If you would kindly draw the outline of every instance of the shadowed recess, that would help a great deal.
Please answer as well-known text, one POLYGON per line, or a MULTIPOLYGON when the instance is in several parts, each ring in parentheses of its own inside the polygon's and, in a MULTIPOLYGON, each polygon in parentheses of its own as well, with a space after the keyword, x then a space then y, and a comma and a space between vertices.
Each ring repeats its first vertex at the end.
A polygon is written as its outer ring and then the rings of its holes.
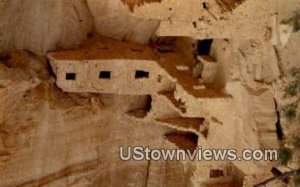
POLYGON ((198 137, 196 134, 187 132, 173 132, 165 134, 166 139, 171 142, 175 144, 177 147, 186 151, 188 150, 193 151, 197 148, 198 138, 198 137))
POLYGON ((192 129, 196 131, 199 131, 200 125, 202 125, 204 120, 204 118, 197 118, 179 117, 175 117, 171 118, 168 118, 156 119, 161 122, 167 123, 175 127, 181 128, 192 129))
POLYGON ((225 11, 230 11, 234 10, 238 6, 244 2, 248 0, 217 0, 217 2, 221 8, 225 11))
POLYGON ((145 96, 145 98, 144 105, 137 108, 134 108, 127 112, 128 115, 138 118, 143 118, 147 116, 148 112, 150 112, 150 111, 152 107, 152 97, 149 95, 145 96))
POLYGON ((122 2, 128 6, 131 11, 133 11, 135 6, 141 6, 146 3, 161 2, 161 0, 122 0, 122 2))

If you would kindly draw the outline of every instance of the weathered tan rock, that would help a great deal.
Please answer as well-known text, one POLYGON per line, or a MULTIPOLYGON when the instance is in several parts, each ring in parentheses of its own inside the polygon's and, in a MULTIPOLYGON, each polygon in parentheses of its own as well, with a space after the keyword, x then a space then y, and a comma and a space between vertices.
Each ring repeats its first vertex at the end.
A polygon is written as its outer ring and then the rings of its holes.
MULTIPOLYGON (((0 186, 99 186, 142 185, 146 184, 180 186, 186 185, 189 175, 181 162, 164 161, 160 162, 144 161, 137 163, 133 161, 121 161, 119 157, 119 146, 124 145, 124 147, 137 144, 146 146, 170 148, 174 146, 165 141, 164 134, 171 130, 161 126, 157 122, 148 120, 139 120, 126 114, 130 110, 144 106, 147 96, 123 96, 107 94, 99 95, 67 94, 58 89, 51 80, 44 80, 36 87, 27 80, 19 84, 12 82, 9 88, 8 97, 1 97, 1 114, 6 116, 0 124, 0 186), (6 109, 2 112, 3 105, 6 109)), ((11 76, 10 71, 5 72, 1 66, 0 75, 11 76)), ((30 66, 26 66, 30 70, 34 69, 30 66)), ((15 62, 17 65, 22 62, 15 62)), ((23 55, 23 60, 27 60, 23 55)))
POLYGON ((300 38, 300 34, 299 32, 295 32, 291 34, 291 35, 288 42, 285 47, 282 47, 278 46, 277 49, 279 54, 278 54, 280 59, 281 71, 286 75, 289 73, 290 69, 295 68, 299 68, 300 66, 299 60, 300 56, 300 54, 296 51, 298 51, 297 47, 299 43, 300 38))
MULTIPOLYGON (((42 54, 52 49, 76 47, 85 38, 93 25, 96 32, 120 40, 132 40, 142 43, 146 43, 158 27, 157 35, 178 36, 182 38, 163 38, 155 37, 148 46, 102 38, 96 43, 84 42, 79 49, 59 51, 54 51, 48 55, 49 68, 45 58, 27 52, 0 54, 0 186, 8 187, 13 186, 176 186, 252 186, 274 175, 270 172, 275 163, 251 161, 145 161, 121 161, 119 157, 119 146, 138 146, 154 148, 193 150, 200 146, 204 149, 236 149, 239 153, 245 149, 279 148, 275 125, 281 125, 284 133, 287 137, 299 134, 299 127, 291 124, 279 115, 280 110, 288 103, 294 102, 297 98, 283 99, 284 89, 290 79, 285 77, 290 68, 299 65, 299 33, 292 32, 285 46, 281 45, 283 40, 278 40, 282 35, 273 27, 278 27, 281 20, 288 20, 298 5, 279 0, 282 7, 277 7, 279 16, 271 15, 276 2, 251 0, 244 1, 228 0, 204 1, 154 0, 84 0, 8 1, 0 1, 0 50, 19 48, 42 54), (186 36, 205 39, 213 37, 213 42, 208 55, 211 60, 195 58, 197 40, 186 36), (204 81, 192 76, 193 70, 199 60, 204 64, 202 75, 204 81), (275 36, 271 39, 270 33, 275 36)), ((288 165, 296 169, 300 151, 296 151, 288 165)), ((281 181, 275 181, 266 186, 281 185, 281 181)), ((296 4, 299 0, 291 1, 296 4)))
MULTIPOLYGON (((197 88, 198 83, 197 78, 192 77, 192 64, 188 63, 184 64, 184 60, 178 56, 173 52, 164 54, 156 52, 157 59, 150 49, 145 46, 137 46, 121 42, 113 42, 110 40, 100 38, 96 52, 93 44, 88 48, 84 48, 77 50, 65 51, 49 54, 52 66, 57 76, 57 85, 67 92, 87 92, 121 94, 139 95, 144 94, 151 95, 153 98, 151 111, 149 115, 140 115, 131 111, 130 114, 135 117, 151 120, 155 120, 164 126, 181 131, 194 133, 198 135, 199 139, 198 145, 206 149, 234 147, 240 154, 244 148, 253 149, 257 149, 263 146, 270 148, 274 148, 274 144, 269 145, 267 140, 261 140, 259 135, 264 136, 271 131, 274 131, 271 135, 273 141, 276 140, 275 125, 276 118, 275 107, 272 96, 268 95, 268 106, 264 103, 260 104, 255 102, 256 93, 239 84, 232 84, 227 89, 231 96, 226 95, 207 88, 197 88), (204 118, 208 125, 205 130, 195 129, 194 118, 204 118), (149 77, 145 77, 142 81, 133 77, 134 73, 136 69, 148 72, 149 77), (157 73, 160 73, 162 79, 167 79, 168 84, 159 87, 158 77, 157 73), (105 80, 101 80, 101 71, 108 71, 112 74, 105 80), (266 108, 267 112, 261 111, 257 114, 249 115, 252 111, 256 111, 259 107, 266 108), (71 80, 66 79, 68 73, 72 72, 79 76, 71 80), (266 121, 262 122, 258 120, 260 114, 269 115, 266 121), (264 127, 269 129, 264 135, 264 127), (166 110, 173 110, 173 113, 167 113, 166 110), (164 111, 161 115, 158 111, 164 111), (189 123, 194 125, 190 128, 189 123), (161 97, 167 98, 168 100, 162 99, 161 97), (118 51, 123 51, 121 55, 118 51), (122 67, 121 72, 118 67, 122 67), (181 66, 186 68, 177 68, 181 66), (134 55, 138 50, 138 54, 134 55), (126 68, 122 66, 126 64, 126 68)), ((258 164, 254 162, 239 161, 237 162, 232 162, 233 166, 242 172, 245 176, 251 176, 259 173, 263 173, 271 167, 265 162, 258 164)), ((195 172, 202 178, 198 183, 215 182, 221 181, 230 183, 233 179, 234 172, 229 172, 226 178, 218 180, 214 180, 208 179, 207 174, 214 168, 210 163, 206 164, 199 162, 192 163, 197 168, 195 172), (206 165, 206 170, 202 170, 204 165, 206 165)), ((211 62, 208 57, 199 59, 204 63, 215 63, 214 71, 210 73, 215 80, 218 68, 215 68, 219 62, 211 62)), ((209 75, 204 74, 207 79, 209 75)), ((209 71, 205 68, 207 74, 209 71)))
POLYGON ((157 36, 187 36, 199 39, 210 38, 223 38, 256 39, 261 39, 268 38, 270 34, 270 19, 275 7, 273 1, 265 0, 267 1, 254 0, 240 1, 240 4, 235 4, 237 7, 224 12, 224 8, 229 6, 220 4, 218 1, 192 0, 185 1, 171 0, 165 0, 161 2, 156 2, 146 3, 140 6, 136 6, 133 11, 136 16, 148 18, 155 18, 161 20, 161 23, 157 31, 157 36), (258 29, 261 32, 257 32, 258 29))
POLYGON ((208 85, 212 85, 216 82, 215 80, 217 76, 218 72, 218 65, 216 61, 212 58, 208 56, 199 56, 198 59, 203 65, 203 67, 201 75, 203 83, 208 85))
POLYGON ((92 14, 94 19, 95 28, 97 32, 102 35, 114 38, 121 40, 134 41, 141 43, 147 43, 152 35, 154 34, 158 26, 159 22, 158 20, 150 19, 145 19, 136 17, 130 13, 129 7, 120 0, 87 0, 87 3, 92 14))
POLYGON ((1 105, 0 110, 0 123, 2 123, 7 117, 7 113, 12 113, 20 102, 21 102, 22 98, 26 91, 30 90, 37 86, 37 85, 41 82, 37 79, 29 81, 13 82, 9 80, 5 81, 1 80, 0 83, 0 96, 1 100, 0 101, 1 105))
POLYGON ((92 18, 85 1, 81 0, 69 1, 71 0, 65 0, 29 1, 12 0, 7 2, 0 18, 0 26, 2 34, 0 41, 1 41, 0 46, 1 50, 16 48, 17 49, 26 49, 38 54, 43 54, 50 50, 55 50, 59 48, 70 48, 78 46, 87 36, 87 33, 91 31, 92 25, 92 18))

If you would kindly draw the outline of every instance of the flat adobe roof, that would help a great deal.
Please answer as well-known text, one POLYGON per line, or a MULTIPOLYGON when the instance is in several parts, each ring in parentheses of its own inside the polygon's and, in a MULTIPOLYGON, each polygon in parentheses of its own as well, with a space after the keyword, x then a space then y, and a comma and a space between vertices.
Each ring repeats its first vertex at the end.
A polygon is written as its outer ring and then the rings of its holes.
POLYGON ((49 53, 49 56, 55 60, 87 60, 110 59, 116 59, 149 60, 156 60, 157 58, 152 48, 147 45, 142 45, 134 43, 128 42, 123 42, 112 39, 99 36, 95 36, 86 40, 79 49, 67 50, 63 50, 56 52, 49 53))

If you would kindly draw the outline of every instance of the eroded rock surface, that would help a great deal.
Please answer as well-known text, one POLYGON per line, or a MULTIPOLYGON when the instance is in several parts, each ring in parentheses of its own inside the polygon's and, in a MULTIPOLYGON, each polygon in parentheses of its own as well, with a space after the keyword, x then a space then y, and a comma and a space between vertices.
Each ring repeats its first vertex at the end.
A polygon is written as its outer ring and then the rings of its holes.
MULTIPOLYGON (((234 148, 238 150, 250 149, 279 148, 278 126, 280 127, 284 136, 299 135, 298 124, 292 125, 279 113, 286 104, 299 98, 284 99, 284 91, 289 81, 288 72, 293 67, 299 67, 299 33, 295 29, 289 33, 284 46, 278 35, 271 43, 271 30, 280 33, 279 24, 291 25, 290 19, 299 6, 299 0, 293 0, 289 3, 279 0, 278 14, 268 15, 274 11, 265 12, 269 5, 265 2, 258 9, 262 14, 257 17, 264 18, 259 25, 263 33, 251 25, 251 39, 218 38, 213 41, 209 55, 213 60, 209 62, 201 56, 196 57, 193 50, 196 40, 191 38, 169 39, 179 45, 184 44, 182 57, 193 63, 214 63, 203 65, 205 73, 191 79, 183 73, 192 73, 193 67, 180 64, 174 68, 175 60, 159 64, 169 75, 171 82, 167 90, 150 95, 129 95, 134 88, 127 86, 127 96, 109 92, 105 93, 75 93, 65 92, 56 85, 57 78, 46 57, 36 55, 67 48, 76 48, 87 38, 99 34, 119 40, 147 43, 159 25, 159 20, 150 19, 161 16, 148 11, 147 7, 171 8, 159 13, 172 15, 172 19, 162 19, 166 27, 160 26, 164 33, 173 33, 172 26, 183 33, 197 29, 201 20, 191 20, 189 15, 194 10, 198 13, 198 7, 191 7, 187 3, 184 9, 166 5, 177 5, 174 0, 148 0, 142 1, 118 0, 0 0, 0 52, 18 49, 26 49, 24 51, 4 53, 0 55, 0 186, 8 187, 13 186, 54 186, 200 186, 208 182, 221 182, 210 178, 210 168, 226 171, 231 174, 222 178, 222 186, 252 186, 273 175, 269 170, 275 163, 255 162, 209 162, 187 161, 121 161, 119 157, 119 146, 141 146, 155 148, 172 148, 195 149, 197 145, 206 148, 234 148), (271 17, 264 16, 276 16, 274 28, 269 28, 271 17), (176 25, 176 21, 185 23, 189 29, 176 25), (200 92, 211 87, 219 92, 200 92), (149 13, 145 16, 136 17, 136 13, 145 12, 149 13), (169 13, 173 11, 186 12, 181 15, 169 13), (263 37, 257 40, 258 35, 263 37)), ((215 3, 199 4, 209 29, 215 33, 209 36, 229 37, 234 34, 228 26, 224 36, 222 23, 211 29, 210 21, 216 19, 211 13, 215 13, 220 19, 233 17, 237 21, 244 10, 257 10, 253 3, 260 1, 250 1, 218 0, 226 7, 206 10, 215 3)), ((174 52, 169 46, 152 46, 158 43, 151 43, 155 58, 174 52)), ((118 58, 122 61, 125 49, 131 53, 140 52, 139 48, 130 49, 124 44, 120 44, 125 48, 120 48, 118 58)), ((299 151, 296 151, 289 166, 298 167, 299 151)), ((98 45, 98 50, 104 50, 114 57, 116 47, 112 47, 108 50, 98 45)), ((189 36, 208 37, 204 31, 201 35, 188 33, 189 36)), ((155 81, 161 82, 165 77, 159 76, 155 81)), ((242 36, 250 33, 238 31, 242 36)), ((118 43, 110 39, 110 43, 118 43)), ((251 17, 248 13, 244 18, 251 17)), ((61 77, 65 79, 64 71, 61 77)), ((151 86, 150 93, 154 90, 151 86)), ((234 28, 240 28, 238 24, 234 28)))
POLYGON ((121 40, 130 40, 135 41, 141 43, 147 43, 150 38, 154 33, 159 24, 159 20, 150 19, 146 19, 140 18, 133 16, 129 9, 130 9, 131 5, 128 6, 119 0, 87 0, 87 3, 92 14, 94 18, 94 22, 96 31, 100 34, 106 36, 115 38, 121 40))
POLYGON ((60 48, 69 48, 78 46, 82 40, 86 38, 87 33, 91 31, 92 25, 92 18, 85 1, 81 0, 70 1, 66 0, 61 1, 59 0, 35 1, 37 0, 29 1, 12 0, 7 2, 4 9, 2 9, 0 20, 1 20, 0 26, 2 35, 0 41, 0 50, 17 49, 26 49, 38 54, 44 54, 48 51, 60 48))

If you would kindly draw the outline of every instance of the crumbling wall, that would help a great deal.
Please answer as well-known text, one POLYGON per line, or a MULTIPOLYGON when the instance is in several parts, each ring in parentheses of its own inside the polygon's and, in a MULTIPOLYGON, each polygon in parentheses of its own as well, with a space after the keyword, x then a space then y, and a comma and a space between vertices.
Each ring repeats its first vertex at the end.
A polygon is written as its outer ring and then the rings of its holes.
POLYGON ((172 82, 169 77, 154 61, 140 60, 98 60, 76 61, 68 61, 52 60, 51 64, 56 74, 58 87, 62 88, 65 92, 87 92, 102 93, 125 94, 141 95, 146 94, 153 94, 166 89, 172 86, 172 82), (67 73, 75 73, 76 77, 71 80, 66 80, 67 73), (100 77, 102 72, 106 72, 108 76, 104 77, 100 77), (141 73, 141 75, 137 74, 141 73))

